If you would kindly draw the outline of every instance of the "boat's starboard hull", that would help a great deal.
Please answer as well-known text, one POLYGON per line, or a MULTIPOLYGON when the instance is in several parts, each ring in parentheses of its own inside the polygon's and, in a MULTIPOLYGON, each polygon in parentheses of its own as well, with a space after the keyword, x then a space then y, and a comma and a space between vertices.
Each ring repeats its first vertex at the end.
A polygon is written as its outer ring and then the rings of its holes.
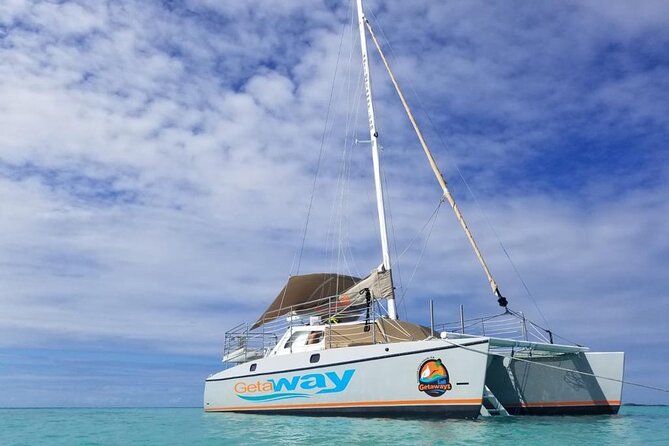
POLYGON ((550 357, 524 357, 519 360, 492 355, 489 363, 486 384, 509 413, 513 415, 582 415, 617 414, 621 404, 624 367, 624 353, 612 353, 588 352, 558 355, 550 357))

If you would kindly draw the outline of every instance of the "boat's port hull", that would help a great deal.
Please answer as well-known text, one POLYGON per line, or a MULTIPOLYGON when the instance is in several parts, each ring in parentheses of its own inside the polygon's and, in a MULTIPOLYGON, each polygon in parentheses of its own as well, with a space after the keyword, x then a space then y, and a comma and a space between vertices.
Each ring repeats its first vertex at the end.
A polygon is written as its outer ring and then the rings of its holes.
POLYGON ((488 342, 486 337, 457 341, 468 347, 464 349, 442 340, 417 341, 327 349, 319 352, 297 353, 266 358, 236 366, 209 377, 205 385, 205 412, 236 412, 317 415, 407 417, 474 418, 480 414, 487 362, 488 342), (432 381, 427 385, 419 381, 419 374, 432 371, 430 366, 441 363, 445 367, 447 379, 438 370, 423 379, 432 381), (317 363, 311 363, 315 354, 320 355, 317 363))
POLYGON ((613 404, 609 402, 601 402, 589 401, 587 402, 574 402, 574 404, 564 403, 555 406, 549 405, 544 405, 533 407, 524 406, 510 407, 507 410, 510 415, 614 415, 618 413, 620 408, 620 404, 613 404))
POLYGON ((511 415, 578 415, 617 414, 620 408, 624 367, 624 353, 607 353, 589 352, 556 355, 547 357, 538 356, 534 357, 518 356, 523 360, 517 360, 507 357, 491 356, 489 361, 486 384, 498 400, 511 415))

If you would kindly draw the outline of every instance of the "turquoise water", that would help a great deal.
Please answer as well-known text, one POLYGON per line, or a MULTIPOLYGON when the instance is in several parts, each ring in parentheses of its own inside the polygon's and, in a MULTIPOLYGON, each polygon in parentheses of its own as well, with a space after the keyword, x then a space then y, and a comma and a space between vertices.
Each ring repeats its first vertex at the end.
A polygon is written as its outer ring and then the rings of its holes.
POLYGON ((206 414, 197 409, 0 409, 0 445, 236 445, 291 445, 306 444, 343 445, 360 444, 364 445, 385 444, 399 445, 470 444, 492 443, 496 445, 519 444, 565 445, 578 444, 669 444, 669 407, 623 407, 618 416, 488 418, 475 421, 461 420, 430 421, 344 418, 324 418, 230 414, 206 414))

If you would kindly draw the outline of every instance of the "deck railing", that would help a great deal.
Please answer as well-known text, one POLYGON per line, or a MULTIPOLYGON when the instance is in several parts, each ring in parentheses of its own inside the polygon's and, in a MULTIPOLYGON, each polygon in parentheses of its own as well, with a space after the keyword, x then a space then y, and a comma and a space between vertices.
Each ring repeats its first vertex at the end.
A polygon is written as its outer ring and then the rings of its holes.
POLYGON ((553 343, 553 339, 552 332, 538 325, 525 317, 522 313, 510 312, 509 312, 482 318, 467 319, 463 321, 449 322, 435 325, 435 330, 439 332, 443 331, 468 335, 495 337, 527 341, 536 341, 546 343, 553 343))
MULTIPOLYGON (((242 323, 226 332, 223 351, 223 362, 229 365, 245 362, 263 357, 273 349, 281 338, 287 331, 291 331, 296 327, 311 325, 325 325, 329 327, 339 325, 345 322, 362 321, 369 320, 370 336, 375 340, 377 328, 373 321, 382 314, 386 312, 379 301, 370 296, 369 300, 363 295, 349 303, 343 302, 340 295, 328 297, 309 303, 309 308, 304 308, 303 304, 296 305, 282 309, 282 315, 266 322, 255 328, 252 324, 242 323)), ((327 349, 343 343, 348 335, 346 328, 340 327, 336 330, 329 330, 325 340, 327 349)))
MULTIPOLYGON (((292 332, 295 328, 311 325, 326 326, 323 338, 325 343, 324 348, 334 348, 351 345, 357 342, 370 343, 389 342, 398 341, 387 334, 381 332, 374 320, 388 314, 377 299, 353 299, 352 303, 343 306, 339 295, 324 298, 310 304, 308 309, 303 304, 286 308, 278 318, 267 321, 254 329, 252 324, 242 323, 225 333, 223 362, 230 366, 264 357, 273 349, 286 332, 292 332), (360 334, 361 329, 360 325, 342 324, 343 322, 368 321, 364 328, 364 335, 360 334)), ((508 311, 494 316, 456 321, 434 325, 435 336, 442 332, 472 336, 483 336, 525 341, 532 341, 553 344, 553 336, 551 331, 545 329, 526 318, 522 313, 508 311)))

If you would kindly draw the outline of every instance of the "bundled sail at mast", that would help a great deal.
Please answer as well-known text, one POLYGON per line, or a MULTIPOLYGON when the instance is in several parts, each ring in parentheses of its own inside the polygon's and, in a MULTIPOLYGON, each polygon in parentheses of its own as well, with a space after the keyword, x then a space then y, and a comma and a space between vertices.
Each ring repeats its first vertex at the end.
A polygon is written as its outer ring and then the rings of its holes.
POLYGON ((339 313, 344 312, 351 317, 364 309, 367 303, 366 289, 370 291, 370 296, 378 299, 383 298, 392 298, 393 294, 392 278, 389 270, 382 269, 372 271, 370 275, 363 279, 355 277, 333 273, 320 273, 292 276, 274 300, 253 325, 252 329, 275 320, 284 315, 289 314, 303 315, 312 314, 335 316, 339 313))
POLYGON ((370 291, 372 297, 379 299, 393 297, 393 287, 391 271, 383 268, 379 270, 374 270, 364 279, 342 293, 341 297, 346 296, 350 300, 352 304, 363 302, 366 298, 364 294, 367 289, 370 291))

